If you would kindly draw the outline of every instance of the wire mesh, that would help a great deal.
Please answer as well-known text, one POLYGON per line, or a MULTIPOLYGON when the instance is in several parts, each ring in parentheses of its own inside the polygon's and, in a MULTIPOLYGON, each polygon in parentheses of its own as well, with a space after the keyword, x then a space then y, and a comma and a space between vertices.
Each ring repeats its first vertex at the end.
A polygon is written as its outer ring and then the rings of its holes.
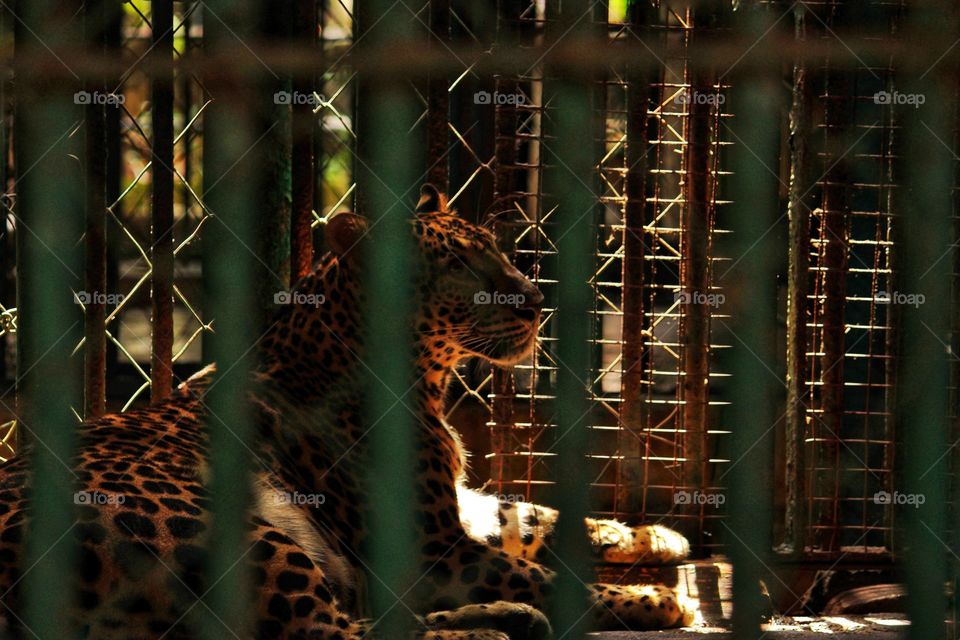
MULTIPOLYGON (((723 512, 704 500, 720 493, 711 476, 726 462, 714 453, 724 432, 713 425, 706 383, 694 394, 693 385, 685 385, 687 369, 697 369, 690 379, 722 376, 710 370, 709 351, 724 347, 711 334, 710 317, 724 317, 716 307, 724 295, 712 285, 712 273, 720 258, 712 254, 712 238, 723 231, 716 224, 717 209, 726 203, 718 197, 720 147, 726 145, 721 124, 726 87, 720 80, 693 89, 684 51, 695 23, 689 7, 663 3, 652 29, 674 44, 677 56, 666 59, 658 77, 636 80, 628 68, 611 69, 595 88, 599 132, 592 132, 600 191, 597 209, 599 232, 591 281, 595 294, 593 346, 596 364, 592 370, 589 469, 592 507, 597 515, 637 522, 665 522, 681 528, 704 547, 709 547, 710 522, 723 512), (703 162, 701 206, 689 213, 685 175, 690 161, 703 162), (699 101, 699 158, 688 152, 693 106, 687 96, 699 101), (627 183, 643 162, 642 192, 631 194, 627 183), (694 241, 700 245, 701 263, 684 263, 694 241), (641 215, 630 217, 631 196, 640 203, 641 215), (626 302, 643 311, 624 310, 624 285, 631 288, 626 302), (701 403, 696 420, 687 401, 701 403), (642 152, 632 155, 631 145, 645 145, 642 152)), ((503 226, 516 260, 548 297, 537 357, 494 376, 490 485, 500 492, 542 500, 543 490, 560 471, 550 465, 556 440, 551 414, 554 377, 563 364, 556 359, 553 323, 556 240, 564 232, 553 223, 556 204, 542 189, 543 173, 563 169, 542 164, 553 143, 548 96, 543 95, 543 71, 534 67, 526 76, 497 78, 498 94, 523 96, 523 105, 498 105, 497 193, 509 213, 503 226)), ((501 11, 499 32, 533 45, 547 23, 544 6, 533 2, 508 15, 501 11)), ((637 36, 637 29, 613 8, 602 23, 613 45, 637 36)))
MULTIPOLYGON (((819 137, 815 193, 820 205, 810 216, 807 379, 809 406, 806 412, 807 510, 806 548, 813 553, 861 552, 874 554, 894 551, 893 507, 895 460, 896 437, 891 417, 898 309, 906 292, 896 292, 893 258, 895 240, 893 196, 898 186, 894 170, 898 132, 893 107, 881 97, 894 90, 892 60, 886 64, 843 69, 828 64, 819 70, 817 104, 819 137)), ((902 7, 894 3, 875 3, 880 14, 872 26, 878 37, 894 38, 902 7)), ((813 29, 827 39, 843 18, 835 6, 812 8, 813 29)))
MULTIPOLYGON (((726 148, 730 146, 729 78, 690 61, 689 51, 717 26, 685 3, 664 1, 639 21, 619 3, 603 4, 605 16, 597 21, 613 47, 647 36, 658 38, 668 52, 657 69, 611 66, 590 86, 596 104, 592 122, 576 133, 594 149, 598 201, 585 215, 596 223, 593 287, 588 467, 591 506, 596 515, 637 522, 663 522, 686 532, 700 555, 718 551, 730 427, 717 420, 718 394, 726 376, 714 357, 729 346, 725 292, 715 284, 730 266, 714 245, 725 233, 726 148)), ((793 495, 803 513, 800 542, 808 557, 833 559, 859 552, 880 560, 899 550, 895 534, 898 448, 907 436, 894 427, 893 413, 901 309, 913 292, 897 290, 896 164, 901 135, 891 95, 896 91, 894 59, 851 67, 829 61, 810 69, 816 178, 798 199, 816 203, 803 234, 805 297, 796 309, 804 345, 800 440, 792 443, 803 483, 793 495)), ((546 295, 540 346, 532 359, 508 370, 475 365, 457 371, 448 409, 455 425, 465 416, 487 421, 489 441, 473 441, 487 489, 542 502, 562 470, 554 462, 559 435, 554 414, 557 378, 565 366, 557 351, 558 244, 566 230, 556 223, 557 198, 544 187, 546 176, 563 169, 550 160, 560 132, 551 103, 551 76, 541 61, 520 73, 482 77, 473 70, 485 53, 456 70, 408 86, 424 110, 407 135, 429 135, 426 167, 429 178, 448 185, 452 203, 469 217, 497 216, 500 241, 546 295)), ((148 285, 155 272, 149 198, 156 166, 154 107, 148 100, 149 78, 140 68, 154 37, 150 2, 125 3, 120 43, 130 65, 116 89, 115 130, 123 172, 108 206, 108 303, 105 315, 114 386, 122 388, 121 411, 144 401, 151 386, 151 346, 148 285)), ((178 70, 174 78, 173 143, 168 167, 175 183, 172 217, 175 305, 167 313, 175 332, 169 363, 191 367, 201 361, 200 344, 212 327, 198 298, 200 267, 196 245, 211 214, 199 194, 207 90, 193 73, 178 70)), ((357 204, 356 70, 347 63, 354 32, 353 2, 321 2, 319 33, 324 72, 311 96, 317 167, 311 226, 316 229, 333 213, 357 204)), ((421 28, 434 19, 446 24, 451 41, 438 38, 430 44, 440 51, 456 40, 498 48, 543 46, 555 2, 500 2, 496 12, 459 2, 437 2, 410 18, 421 28)), ((905 2, 875 1, 853 37, 896 44, 905 2)), ((175 56, 182 57, 202 43, 202 2, 175 2, 173 29, 175 56)), ((832 41, 845 25, 840 2, 808 2, 804 8, 814 38, 832 41)), ((0 284, 0 364, 10 362, 17 319, 11 287, 0 284)), ((12 455, 15 445, 15 422, 0 423, 0 460, 12 455)), ((952 417, 956 425, 958 368, 954 367, 952 417)), ((5 194, 6 219, 11 221, 16 201, 5 194)), ((13 224, 5 221, 0 241, 10 243, 13 224)), ((79 304, 100 292, 77 291, 79 304)), ((0 279, 13 270, 2 262, 0 279)))

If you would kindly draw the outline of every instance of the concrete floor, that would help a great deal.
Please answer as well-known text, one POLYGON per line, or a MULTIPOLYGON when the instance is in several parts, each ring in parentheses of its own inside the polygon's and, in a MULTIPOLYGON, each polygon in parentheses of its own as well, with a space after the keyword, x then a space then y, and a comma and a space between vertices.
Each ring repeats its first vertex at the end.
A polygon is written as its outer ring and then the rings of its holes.
MULTIPOLYGON (((905 630, 909 624, 901 614, 873 614, 862 616, 831 616, 815 618, 782 618, 771 624, 764 626, 763 640, 803 640, 807 639, 840 640, 900 640, 906 636, 905 630)), ((677 630, 650 632, 607 632, 591 634, 591 640, 729 640, 732 634, 719 627, 692 627, 677 630)))

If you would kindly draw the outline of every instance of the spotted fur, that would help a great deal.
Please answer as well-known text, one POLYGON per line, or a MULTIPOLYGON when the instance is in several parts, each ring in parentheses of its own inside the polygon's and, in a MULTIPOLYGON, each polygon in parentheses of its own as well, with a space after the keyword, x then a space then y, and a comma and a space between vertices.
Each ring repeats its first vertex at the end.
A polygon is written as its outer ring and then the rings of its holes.
MULTIPOLYGON (((363 618, 366 574, 363 552, 371 535, 390 535, 367 527, 372 506, 363 481, 369 462, 363 419, 364 297, 359 261, 368 225, 359 215, 339 214, 328 223, 327 236, 332 249, 296 289, 325 303, 283 306, 262 340, 250 387, 250 409, 257 425, 256 468, 251 471, 255 500, 247 526, 251 545, 244 559, 258 588, 252 605, 256 638, 355 640, 372 633, 363 618), (277 496, 324 496, 321 506, 277 496)), ((451 370, 464 358, 475 356, 508 365, 529 354, 536 340, 542 295, 497 249, 492 235, 448 212, 438 191, 427 187, 412 225, 418 248, 414 357, 417 385, 411 392, 418 419, 413 437, 418 449, 416 519, 417 550, 423 575, 404 600, 417 614, 421 637, 439 640, 546 638, 551 634, 542 610, 551 592, 552 572, 540 564, 467 535, 458 509, 457 484, 463 476, 464 456, 458 435, 444 419, 444 397, 451 370), (483 290, 523 296, 519 305, 476 304, 474 294, 483 290)), ((210 456, 204 395, 215 375, 211 368, 186 382, 168 399, 144 409, 106 416, 83 424, 74 469, 77 491, 96 498, 79 507, 77 524, 69 531, 81 547, 79 568, 64 573, 78 594, 78 605, 70 614, 80 637, 107 640, 159 638, 181 640, 195 637, 201 597, 208 589, 203 570, 209 545, 210 503, 205 470, 210 456)), ((30 520, 29 446, 22 456, 0 468, 0 592, 4 594, 0 618, 10 638, 28 637, 19 616, 23 550, 30 520)), ((598 585, 589 590, 600 625, 660 628, 684 622, 687 611, 668 589, 598 585)))
MULTIPOLYGON (((559 513, 556 509, 533 503, 509 500, 472 490, 460 484, 457 491, 461 519, 467 532, 472 538, 484 541, 494 547, 503 549, 512 555, 545 563, 549 561, 548 549, 559 513)), ((629 526, 615 520, 585 518, 586 532, 596 558, 602 562, 636 565, 671 565, 683 561, 689 553, 689 544, 684 536, 662 525, 629 526)))

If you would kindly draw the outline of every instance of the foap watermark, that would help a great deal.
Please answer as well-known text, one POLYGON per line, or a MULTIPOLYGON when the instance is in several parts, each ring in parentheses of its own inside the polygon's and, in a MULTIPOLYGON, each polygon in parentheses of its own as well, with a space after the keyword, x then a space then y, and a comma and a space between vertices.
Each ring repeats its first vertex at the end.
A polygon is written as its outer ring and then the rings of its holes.
POLYGON ((724 494, 720 493, 706 493, 698 490, 693 492, 685 491, 678 491, 674 493, 674 504, 679 505, 704 505, 718 507, 725 504, 726 498, 724 494))
POLYGON ((925 503, 926 499, 924 494, 909 494, 897 492, 878 491, 874 494, 873 499, 874 503, 880 505, 908 505, 916 508, 925 503))
POLYGON ((121 505, 125 503, 126 499, 125 495, 120 495, 95 491, 90 492, 86 491, 82 491, 74 493, 74 505, 121 505))
POLYGON ((74 94, 74 103, 78 105, 96 105, 119 106, 125 104, 125 97, 123 94, 109 93, 105 93, 97 91, 92 92, 86 91, 79 91, 74 94))
POLYGON ((312 493, 288 492, 276 491, 274 494, 274 504, 281 505, 318 506, 325 504, 326 500, 325 494, 319 493, 312 493))
POLYGON ((516 504, 526 502, 524 494, 495 494, 495 496, 500 503, 516 504))
POLYGON ((874 103, 878 105, 906 105, 918 108, 925 103, 926 99, 924 94, 918 94, 902 93, 895 91, 891 92, 883 91, 877 91, 873 97, 874 103))
POLYGON ((524 304, 526 299, 525 295, 521 294, 506 294, 496 291, 491 292, 485 291, 480 291, 475 293, 474 298, 474 303, 480 305, 487 305, 492 304, 513 306, 518 307, 524 304))
POLYGON ((481 91, 477 91, 474 95, 474 103, 478 105, 510 105, 517 106, 525 104, 526 98, 524 94, 520 93, 509 93, 481 91))
POLYGON ((716 309, 725 303, 726 297, 723 293, 714 292, 688 291, 677 291, 674 296, 675 302, 684 305, 705 305, 716 309))
POLYGON ((291 304, 318 307, 325 303, 326 299, 325 294, 312 294, 295 291, 291 292, 285 291, 281 291, 274 294, 274 304, 281 305, 289 305, 291 304))
POLYGON ((110 294, 96 291, 92 292, 81 291, 74 293, 74 303, 82 305, 98 304, 109 305, 117 305, 122 304, 126 296, 123 294, 110 294))
POLYGON ((925 303, 925 294, 911 293, 909 294, 895 291, 891 292, 884 291, 880 291, 874 296, 874 301, 878 304, 889 304, 911 306, 916 308, 925 303))
POLYGON ((273 94, 274 104, 279 105, 306 105, 317 106, 326 101, 324 97, 313 92, 307 93, 296 91, 291 92, 285 91, 278 91, 273 94))
POLYGON ((674 102, 679 105, 690 105, 688 104, 702 105, 719 106, 724 104, 726 100, 726 96, 722 93, 710 92, 704 92, 686 89, 676 95, 674 102))

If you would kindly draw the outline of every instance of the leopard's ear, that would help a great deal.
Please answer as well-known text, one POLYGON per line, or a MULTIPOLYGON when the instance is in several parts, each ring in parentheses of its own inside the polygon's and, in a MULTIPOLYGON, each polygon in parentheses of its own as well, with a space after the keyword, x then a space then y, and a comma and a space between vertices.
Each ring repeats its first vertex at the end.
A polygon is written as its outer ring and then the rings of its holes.
POLYGON ((447 195, 430 183, 425 183, 420 190, 420 197, 415 210, 417 214, 438 212, 445 213, 449 213, 448 202, 447 195))
POLYGON ((327 221, 325 228, 325 238, 330 249, 338 256, 343 257, 355 252, 357 246, 361 244, 369 226, 367 219, 358 214, 350 212, 342 212, 336 214, 327 221))

